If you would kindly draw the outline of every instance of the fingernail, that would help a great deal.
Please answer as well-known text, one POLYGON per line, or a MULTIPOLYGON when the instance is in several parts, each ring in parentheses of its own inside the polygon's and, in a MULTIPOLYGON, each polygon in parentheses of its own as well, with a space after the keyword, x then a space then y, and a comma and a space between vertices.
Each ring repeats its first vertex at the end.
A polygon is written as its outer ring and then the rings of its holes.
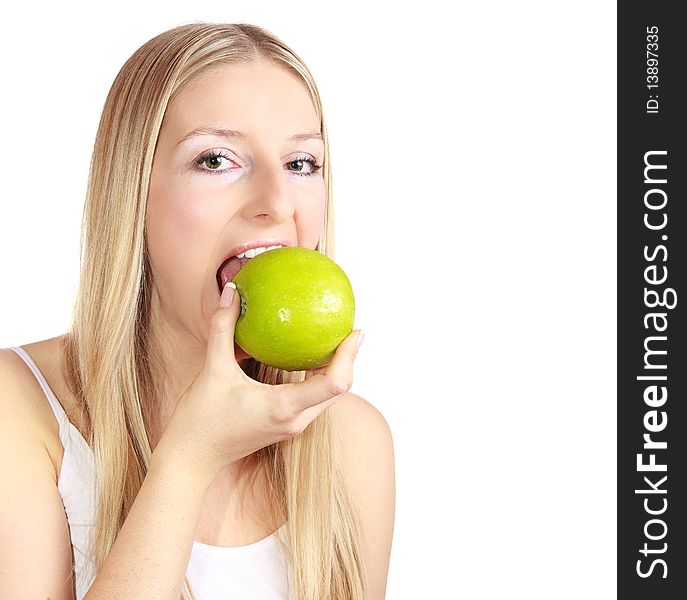
POLYGON ((357 338, 356 343, 356 349, 359 349, 363 342, 365 336, 363 331, 361 330, 357 338))
POLYGON ((236 286, 233 282, 229 281, 225 285, 222 292, 220 300, 220 307, 227 307, 231 306, 234 293, 236 286))

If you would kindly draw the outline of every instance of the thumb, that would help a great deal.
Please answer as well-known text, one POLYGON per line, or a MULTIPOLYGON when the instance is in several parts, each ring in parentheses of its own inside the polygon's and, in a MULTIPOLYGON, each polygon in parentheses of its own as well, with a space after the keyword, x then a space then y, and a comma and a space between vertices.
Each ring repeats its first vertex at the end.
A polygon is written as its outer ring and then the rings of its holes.
POLYGON ((226 369, 230 364, 235 364, 234 345, 234 335, 235 325, 240 313, 240 297, 233 282, 227 282, 221 294, 219 307, 211 317, 205 360, 207 366, 211 368, 226 369))

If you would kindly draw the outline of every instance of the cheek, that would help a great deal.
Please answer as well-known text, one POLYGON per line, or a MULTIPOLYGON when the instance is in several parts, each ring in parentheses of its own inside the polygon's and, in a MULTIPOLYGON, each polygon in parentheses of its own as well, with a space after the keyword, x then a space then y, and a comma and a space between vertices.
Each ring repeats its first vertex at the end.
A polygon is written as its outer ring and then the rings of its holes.
POLYGON ((146 239, 155 281, 162 287, 178 288, 190 282, 195 277, 203 276, 207 265, 203 265, 203 258, 208 256, 208 245, 214 238, 212 224, 217 222, 210 213, 207 205, 194 200, 193 194, 186 190, 172 190, 170 186, 158 185, 151 185, 148 201, 146 220, 146 239))
POLYGON ((319 240, 319 238, 324 228, 325 208, 326 203, 324 186, 320 193, 309 198, 306 201, 299 203, 296 215, 297 229, 299 243, 303 246, 311 248, 315 248, 319 240))

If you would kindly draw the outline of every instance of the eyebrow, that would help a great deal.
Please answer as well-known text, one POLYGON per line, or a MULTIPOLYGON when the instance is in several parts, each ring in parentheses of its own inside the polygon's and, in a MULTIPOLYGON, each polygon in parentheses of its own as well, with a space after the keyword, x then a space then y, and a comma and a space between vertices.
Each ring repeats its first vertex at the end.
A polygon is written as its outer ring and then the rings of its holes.
MULTIPOLYGON (((230 138, 245 140, 247 136, 242 132, 235 130, 211 127, 199 127, 185 135, 177 144, 177 146, 195 137, 200 136, 210 135, 219 137, 230 138)), ((311 139, 317 139, 323 141, 323 135, 319 132, 311 132, 293 135, 289 138, 288 142, 296 142, 305 141, 311 139)))

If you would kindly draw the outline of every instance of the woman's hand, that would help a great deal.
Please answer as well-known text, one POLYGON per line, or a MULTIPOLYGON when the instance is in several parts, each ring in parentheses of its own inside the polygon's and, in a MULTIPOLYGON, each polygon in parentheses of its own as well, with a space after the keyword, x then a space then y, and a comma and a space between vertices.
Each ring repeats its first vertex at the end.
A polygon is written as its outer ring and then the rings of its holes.
POLYGON ((303 432, 307 425, 351 388, 353 376, 353 365, 357 352, 356 342, 362 333, 355 329, 339 345, 332 360, 327 366, 308 373, 305 381, 293 384, 270 385, 256 382, 243 372, 234 355, 234 328, 240 312, 239 295, 228 285, 223 291, 220 306, 211 318, 205 361, 200 372, 181 397, 156 449, 156 454, 172 453, 172 459, 208 476, 210 482, 222 468, 268 445, 294 437, 303 432))

